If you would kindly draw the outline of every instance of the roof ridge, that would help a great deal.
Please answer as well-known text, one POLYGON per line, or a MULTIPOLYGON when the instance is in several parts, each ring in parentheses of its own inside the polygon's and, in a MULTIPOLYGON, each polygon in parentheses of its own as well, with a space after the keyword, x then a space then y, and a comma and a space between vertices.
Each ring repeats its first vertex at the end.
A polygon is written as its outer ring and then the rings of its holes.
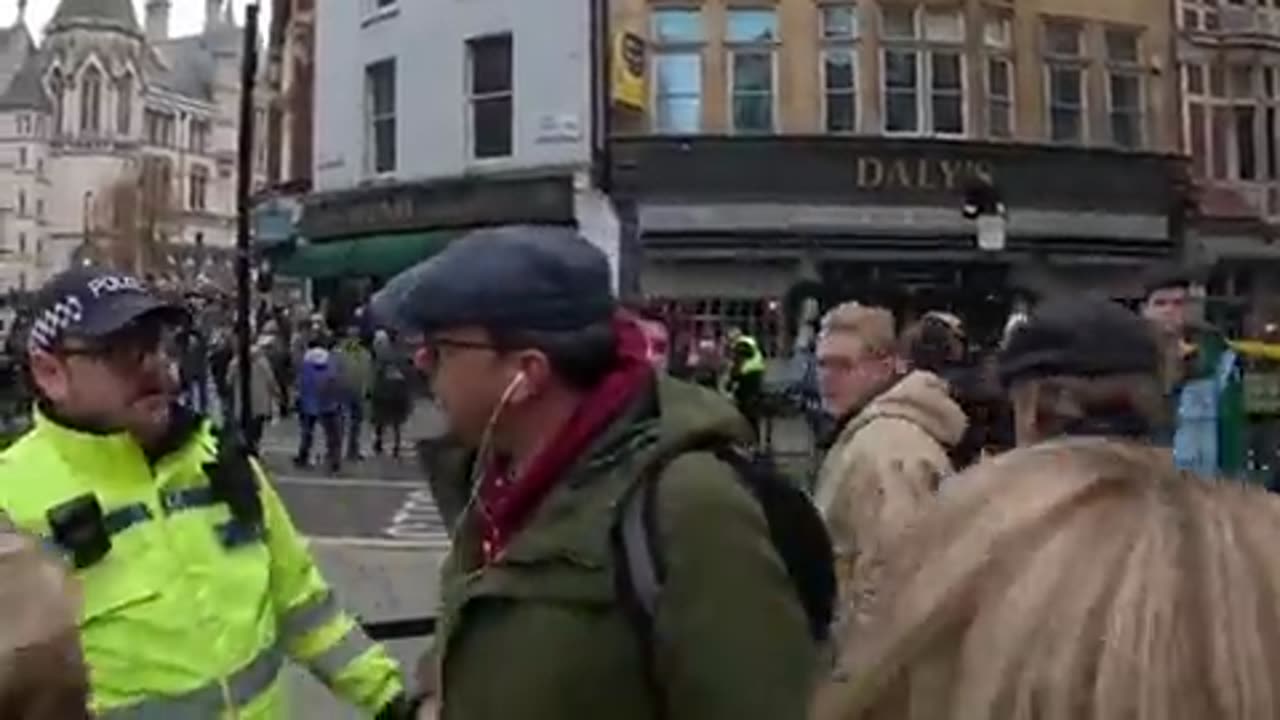
POLYGON ((141 30, 134 8, 130 0, 61 0, 49 23, 47 32, 54 32, 83 24, 108 25, 131 33, 140 34, 141 30))

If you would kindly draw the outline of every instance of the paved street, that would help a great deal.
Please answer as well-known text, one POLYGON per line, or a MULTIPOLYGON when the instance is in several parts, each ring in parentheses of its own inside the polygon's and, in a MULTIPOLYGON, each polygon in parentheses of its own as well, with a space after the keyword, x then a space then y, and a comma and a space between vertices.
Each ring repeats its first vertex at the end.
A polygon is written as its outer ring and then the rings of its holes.
MULTIPOLYGON (((434 615, 438 596, 437 569, 447 549, 448 538, 410 448, 417 439, 439 433, 442 422, 430 403, 420 403, 405 430, 402 457, 370 457, 358 463, 348 463, 335 475, 316 469, 299 470, 292 465, 298 438, 296 418, 278 421, 268 429, 263 444, 264 460, 296 524, 309 536, 317 559, 346 606, 364 620, 401 619, 434 615)), ((294 700, 293 717, 315 720, 350 720, 361 716, 337 701, 304 671, 294 667, 290 671, 294 700)), ((430 638, 415 638, 387 644, 410 678, 430 638)), ((363 450, 368 455, 370 438, 366 427, 363 450)))

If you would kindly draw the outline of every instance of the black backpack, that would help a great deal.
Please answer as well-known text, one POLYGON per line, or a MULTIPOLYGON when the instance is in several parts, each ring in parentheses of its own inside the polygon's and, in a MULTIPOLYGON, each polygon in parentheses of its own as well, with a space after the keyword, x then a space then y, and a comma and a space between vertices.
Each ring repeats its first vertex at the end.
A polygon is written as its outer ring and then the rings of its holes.
POLYGON ((665 565, 657 533, 656 493, 663 471, 674 459, 689 452, 710 452, 730 467, 760 505, 766 517, 772 544, 785 566, 808 619, 810 634, 819 645, 828 639, 836 595, 833 548, 824 523, 810 497, 780 473, 769 455, 735 446, 721 437, 699 438, 662 453, 649 463, 618 504, 612 528, 612 541, 616 562, 616 580, 620 602, 638 627, 646 654, 652 659, 652 623, 665 575, 665 565))

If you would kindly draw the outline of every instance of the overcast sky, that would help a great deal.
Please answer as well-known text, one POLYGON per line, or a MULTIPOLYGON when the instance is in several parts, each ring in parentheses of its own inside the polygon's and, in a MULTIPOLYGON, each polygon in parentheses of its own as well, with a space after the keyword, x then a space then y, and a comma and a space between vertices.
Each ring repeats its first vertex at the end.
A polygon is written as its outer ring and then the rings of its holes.
MULTIPOLYGON (((205 0, 171 0, 172 4, 170 31, 173 36, 188 35, 197 32, 203 27, 205 0)), ((28 0, 27 20, 34 32, 39 36, 58 5, 59 0, 28 0)), ((13 23, 17 14, 18 0, 0 0, 0 26, 7 27, 13 23)), ((264 34, 268 28, 270 3, 262 3, 263 8, 260 32, 264 34)), ((237 22, 241 22, 243 17, 243 9, 248 0, 233 0, 237 22)), ((146 0, 133 0, 140 24, 144 21, 144 5, 146 0)))

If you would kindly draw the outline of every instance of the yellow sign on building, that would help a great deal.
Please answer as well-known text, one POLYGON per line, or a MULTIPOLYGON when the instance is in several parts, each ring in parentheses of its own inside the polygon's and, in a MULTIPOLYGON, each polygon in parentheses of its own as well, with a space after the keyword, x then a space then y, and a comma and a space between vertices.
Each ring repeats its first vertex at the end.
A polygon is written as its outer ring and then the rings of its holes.
POLYGON ((644 39, 633 33, 623 31, 614 34, 612 65, 612 103, 643 111, 646 107, 646 51, 644 39))

